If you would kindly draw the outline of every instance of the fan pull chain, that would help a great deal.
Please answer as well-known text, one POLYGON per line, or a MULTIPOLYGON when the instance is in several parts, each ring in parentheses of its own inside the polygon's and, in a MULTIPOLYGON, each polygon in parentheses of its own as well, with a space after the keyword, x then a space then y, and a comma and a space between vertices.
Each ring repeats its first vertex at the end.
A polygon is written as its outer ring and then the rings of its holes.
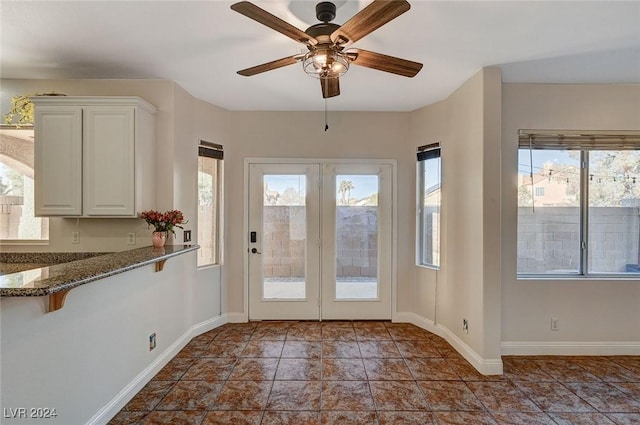
POLYGON ((324 101, 325 105, 324 112, 325 122, 325 126, 324 130, 325 132, 328 130, 329 126, 328 127, 327 110, 327 100, 326 97, 324 101))

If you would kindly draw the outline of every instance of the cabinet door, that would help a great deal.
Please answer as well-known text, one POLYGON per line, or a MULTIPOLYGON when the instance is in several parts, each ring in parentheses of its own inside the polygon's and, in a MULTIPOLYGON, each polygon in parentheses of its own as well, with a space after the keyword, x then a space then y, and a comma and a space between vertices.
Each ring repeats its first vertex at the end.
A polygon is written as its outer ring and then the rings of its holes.
POLYGON ((79 216, 82 212, 82 111, 80 107, 39 106, 36 110, 35 117, 35 144, 34 155, 35 185, 35 216, 79 216))
POLYGON ((134 148, 135 122, 134 107, 108 106, 83 107, 84 116, 83 145, 83 172, 84 176, 83 201, 83 210, 85 216, 135 216, 134 202, 135 198, 134 179, 134 148))

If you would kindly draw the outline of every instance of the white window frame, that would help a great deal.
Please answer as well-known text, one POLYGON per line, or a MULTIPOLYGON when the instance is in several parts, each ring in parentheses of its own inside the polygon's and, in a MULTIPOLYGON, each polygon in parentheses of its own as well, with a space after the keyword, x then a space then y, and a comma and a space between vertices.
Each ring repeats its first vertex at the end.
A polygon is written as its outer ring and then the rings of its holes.
MULTIPOLYGON (((424 248, 425 244, 424 237, 424 207, 426 190, 424 178, 425 174, 425 167, 427 167, 430 159, 438 159, 438 168, 437 173, 438 181, 437 185, 441 194, 442 188, 442 163, 440 142, 418 147, 417 152, 416 177, 416 199, 417 203, 416 214, 416 265, 423 267, 439 270, 441 263, 441 220, 442 200, 439 194, 437 205, 438 215, 440 219, 437 230, 432 232, 432 239, 428 242, 433 244, 434 238, 437 238, 437 244, 439 253, 434 262, 425 261, 424 248)), ((433 253, 431 260, 434 260, 435 255, 433 253)))
MULTIPOLYGON (((605 272, 589 272, 589 204, 588 189, 590 177, 589 162, 589 152, 601 150, 640 150, 640 131, 602 131, 594 132, 578 130, 537 130, 521 129, 519 133, 519 139, 518 150, 530 150, 534 149, 563 151, 572 150, 580 152, 580 202, 579 206, 580 226, 580 239, 579 243, 580 259, 577 272, 557 273, 517 273, 517 279, 549 279, 584 278, 588 279, 599 278, 629 279, 636 280, 640 279, 640 273, 628 272, 609 273, 605 272)), ((533 208, 535 208, 535 196, 533 196, 533 208)), ((515 239, 518 241, 518 232, 515 239)), ((529 164, 532 169, 533 164, 529 164)))
MULTIPOLYGON (((200 167, 200 162, 201 158, 210 158, 217 162, 215 179, 214 183, 215 187, 215 192, 213 196, 212 208, 215 210, 214 217, 213 242, 214 252, 213 261, 206 261, 202 262, 200 254, 197 258, 197 265, 198 269, 211 267, 221 265, 223 260, 222 245, 222 198, 223 200, 222 191, 223 186, 222 182, 223 170, 223 147, 217 144, 201 140, 198 149, 198 174, 200 167)), ((198 215, 198 232, 196 239, 202 250, 202 242, 200 235, 200 199, 199 176, 198 177, 198 215)))

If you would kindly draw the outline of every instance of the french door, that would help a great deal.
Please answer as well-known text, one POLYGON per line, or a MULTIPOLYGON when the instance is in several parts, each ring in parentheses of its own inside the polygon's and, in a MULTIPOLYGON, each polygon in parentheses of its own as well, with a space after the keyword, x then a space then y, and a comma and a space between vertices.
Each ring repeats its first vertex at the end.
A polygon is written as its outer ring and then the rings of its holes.
POLYGON ((320 168, 318 164, 264 164, 254 163, 249 165, 249 273, 249 319, 286 319, 317 320, 320 316, 319 288, 320 284, 320 201, 319 188, 320 168))
POLYGON ((257 320, 295 319, 299 320, 340 319, 390 319, 392 291, 392 205, 393 169, 392 163, 339 163, 331 162, 277 163, 248 161, 248 284, 249 319, 257 320))

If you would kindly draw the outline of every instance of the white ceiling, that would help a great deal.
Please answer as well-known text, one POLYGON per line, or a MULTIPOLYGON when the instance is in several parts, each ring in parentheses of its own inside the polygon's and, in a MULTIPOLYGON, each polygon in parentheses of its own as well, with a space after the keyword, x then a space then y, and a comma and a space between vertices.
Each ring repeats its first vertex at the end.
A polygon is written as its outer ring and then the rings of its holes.
MULTIPOLYGON (((298 64, 250 77, 238 76, 236 70, 299 53, 304 46, 231 10, 232 1, 48 1, 38 2, 1 0, 0 75, 4 78, 157 78, 174 80, 197 98, 231 110, 322 110, 324 106, 319 81, 306 75, 298 64)), ((329 109, 364 111, 411 111, 445 98, 484 66, 502 66, 504 82, 587 83, 640 83, 640 1, 574 1, 438 1, 410 0, 411 10, 357 42, 353 46, 420 62, 425 66, 415 78, 407 78, 353 65, 341 80, 341 95, 328 101, 329 109)), ((258 6, 304 30, 315 22, 315 1, 254 1, 258 6)), ((337 24, 342 24, 370 0, 338 0, 337 24)))

